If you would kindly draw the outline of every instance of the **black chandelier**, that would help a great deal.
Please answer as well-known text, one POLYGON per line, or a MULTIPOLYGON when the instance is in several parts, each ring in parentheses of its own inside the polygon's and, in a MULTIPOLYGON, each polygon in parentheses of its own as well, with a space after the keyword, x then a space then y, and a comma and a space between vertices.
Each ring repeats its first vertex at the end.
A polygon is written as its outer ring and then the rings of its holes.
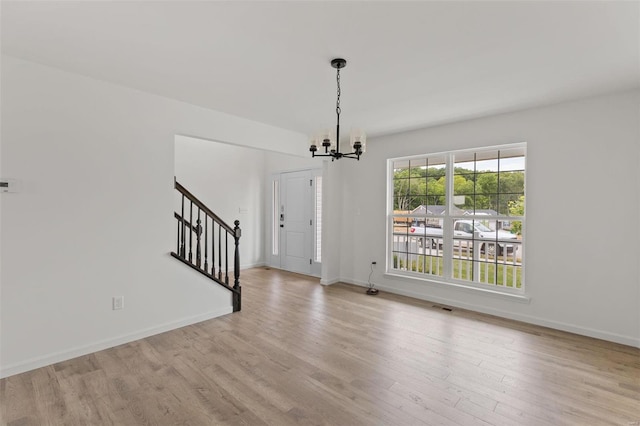
POLYGON ((318 135, 311 138, 310 147, 309 149, 313 157, 332 157, 332 161, 342 158, 351 158, 359 160, 360 156, 365 152, 366 144, 366 136, 364 132, 359 129, 352 129, 350 137, 350 145, 354 151, 347 153, 340 153, 340 112, 341 114, 340 101, 341 92, 340 83, 340 70, 346 66, 346 60, 341 58, 336 58, 331 61, 331 66, 336 69, 337 90, 336 113, 337 117, 335 135, 329 130, 325 130, 318 135), (316 154, 319 144, 324 148, 324 154, 316 154))

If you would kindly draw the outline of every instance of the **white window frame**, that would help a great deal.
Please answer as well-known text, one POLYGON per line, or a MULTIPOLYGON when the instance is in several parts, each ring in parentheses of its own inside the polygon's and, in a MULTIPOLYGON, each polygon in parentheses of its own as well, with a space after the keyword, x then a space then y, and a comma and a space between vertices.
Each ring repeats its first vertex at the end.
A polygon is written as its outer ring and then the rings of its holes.
POLYGON ((403 277, 461 287, 471 288, 512 295, 525 295, 525 260, 526 222, 525 218, 527 209, 525 195, 525 215, 521 216, 495 215, 478 217, 480 215, 451 215, 454 207, 454 159, 456 155, 501 150, 522 149, 524 153, 525 168, 524 185, 526 195, 527 166, 527 145, 525 141, 521 143, 509 144, 433 153, 387 159, 387 220, 386 243, 386 274, 395 277, 403 277), (446 161, 445 181, 446 213, 442 215, 443 223, 442 233, 444 242, 442 251, 443 259, 442 276, 431 274, 398 269, 393 267, 394 218, 414 218, 417 214, 394 214, 394 163, 401 161, 426 159, 424 158, 445 157, 446 161), (454 278, 453 270, 454 254, 453 242, 454 238, 453 224, 456 219, 475 219, 488 219, 492 221, 520 221, 522 225, 521 233, 522 237, 521 252, 521 287, 510 287, 454 278))

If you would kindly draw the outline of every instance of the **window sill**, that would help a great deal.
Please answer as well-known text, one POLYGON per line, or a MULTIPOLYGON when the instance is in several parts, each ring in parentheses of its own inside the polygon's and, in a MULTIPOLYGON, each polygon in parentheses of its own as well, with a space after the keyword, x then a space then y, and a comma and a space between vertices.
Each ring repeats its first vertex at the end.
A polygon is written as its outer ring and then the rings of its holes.
POLYGON ((523 293, 513 293, 501 291, 489 288, 482 288, 474 286, 462 284, 455 282, 443 281, 409 276, 387 272, 383 275, 387 278, 404 280, 405 281, 425 283, 430 285, 439 286, 445 288, 449 288, 469 293, 480 294, 526 304, 530 303, 531 297, 523 293))

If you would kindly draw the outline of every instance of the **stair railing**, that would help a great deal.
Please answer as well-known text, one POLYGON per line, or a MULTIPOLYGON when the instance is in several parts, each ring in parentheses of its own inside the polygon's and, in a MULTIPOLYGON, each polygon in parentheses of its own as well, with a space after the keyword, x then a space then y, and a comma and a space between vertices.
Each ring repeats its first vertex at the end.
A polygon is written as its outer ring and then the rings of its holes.
POLYGON ((241 231, 238 220, 235 220, 233 229, 228 225, 182 185, 174 180, 175 189, 181 194, 181 213, 174 212, 174 217, 177 221, 177 229, 176 252, 170 252, 172 256, 211 279, 232 292, 233 312, 241 311, 241 288, 239 283, 240 271, 239 242, 241 231), (233 238, 235 248, 233 254, 233 287, 229 283, 229 261, 231 257, 229 251, 229 237, 233 238))

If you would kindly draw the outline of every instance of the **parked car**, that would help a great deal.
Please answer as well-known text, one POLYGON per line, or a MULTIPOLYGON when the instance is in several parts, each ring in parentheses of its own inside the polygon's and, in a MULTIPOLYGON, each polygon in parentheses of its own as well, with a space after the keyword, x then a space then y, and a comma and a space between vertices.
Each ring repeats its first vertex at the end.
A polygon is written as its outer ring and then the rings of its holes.
MULTIPOLYGON (((473 242, 481 241, 480 252, 485 253, 501 255, 506 251, 507 254, 513 252, 517 238, 515 234, 502 230, 492 230, 479 221, 467 220, 458 220, 454 222, 454 246, 459 247, 465 247, 469 246, 473 250, 473 242)), ((442 228, 436 227, 426 227, 415 224, 409 229, 412 236, 424 237, 424 247, 438 248, 442 245, 443 233, 442 228)))
POLYGON ((425 237, 418 239, 422 247, 430 247, 434 249, 440 248, 442 245, 443 232, 442 228, 433 226, 422 226, 415 223, 410 227, 409 231, 412 235, 420 237, 425 237))
POLYGON ((454 239, 459 238, 471 239, 483 241, 480 247, 481 253, 496 254, 500 256, 505 252, 508 254, 514 251, 517 235, 504 230, 492 230, 479 221, 465 220, 459 220, 454 223, 454 239))

